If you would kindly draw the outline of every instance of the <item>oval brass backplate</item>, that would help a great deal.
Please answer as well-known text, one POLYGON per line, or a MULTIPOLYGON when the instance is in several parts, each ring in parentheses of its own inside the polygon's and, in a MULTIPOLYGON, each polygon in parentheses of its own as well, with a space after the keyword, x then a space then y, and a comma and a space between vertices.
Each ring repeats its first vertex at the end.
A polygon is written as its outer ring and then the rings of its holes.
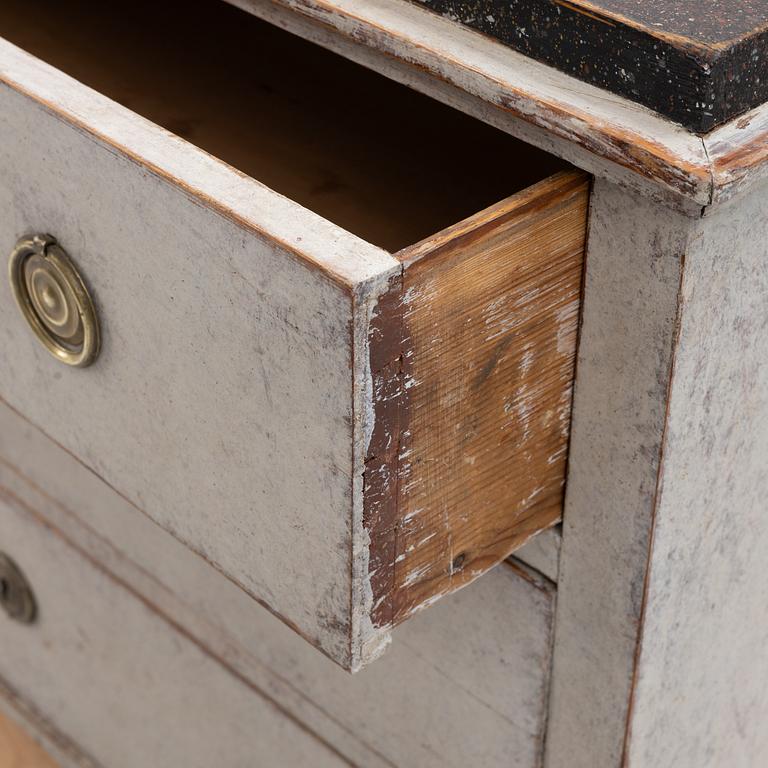
POLYGON ((21 312, 38 338, 53 356, 68 365, 82 367, 91 364, 99 353, 100 333, 93 302, 81 277, 67 254, 51 235, 33 235, 19 239, 9 258, 9 277, 14 296, 21 312))
POLYGON ((23 623, 32 623, 35 619, 37 611, 35 598, 29 583, 22 572, 10 557, 0 551, 0 605, 10 618, 23 623))

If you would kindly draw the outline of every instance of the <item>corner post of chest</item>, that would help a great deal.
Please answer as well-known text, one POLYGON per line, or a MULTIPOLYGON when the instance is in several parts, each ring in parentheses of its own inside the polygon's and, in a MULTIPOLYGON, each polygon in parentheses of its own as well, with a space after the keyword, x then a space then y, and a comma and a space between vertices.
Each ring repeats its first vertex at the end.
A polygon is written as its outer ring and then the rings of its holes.
POLYGON ((764 513, 768 482, 763 463, 768 452, 768 272, 765 268, 768 217, 764 205, 765 183, 723 205, 690 217, 598 178, 593 190, 561 558, 552 691, 545 766, 554 768, 685 765, 751 765, 758 755, 768 760, 768 738, 743 724, 766 722, 768 700, 759 693, 768 675, 768 659, 756 651, 765 641, 764 620, 768 581, 764 560, 768 545, 768 517, 764 513))

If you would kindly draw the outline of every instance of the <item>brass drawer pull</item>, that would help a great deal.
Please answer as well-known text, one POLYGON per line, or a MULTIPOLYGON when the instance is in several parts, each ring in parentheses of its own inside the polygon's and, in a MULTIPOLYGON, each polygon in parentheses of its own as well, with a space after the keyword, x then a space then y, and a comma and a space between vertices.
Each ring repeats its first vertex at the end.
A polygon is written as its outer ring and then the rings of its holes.
POLYGON ((0 551, 0 605, 10 618, 20 622, 28 624, 33 622, 36 616, 36 602, 31 588, 25 576, 15 563, 5 554, 0 551))
POLYGON ((16 301, 23 315, 38 338, 53 356, 68 365, 82 367, 92 364, 98 353, 100 344, 99 327, 93 303, 83 281, 69 257, 53 237, 46 235, 34 235, 20 239, 11 254, 9 262, 9 277, 16 301))

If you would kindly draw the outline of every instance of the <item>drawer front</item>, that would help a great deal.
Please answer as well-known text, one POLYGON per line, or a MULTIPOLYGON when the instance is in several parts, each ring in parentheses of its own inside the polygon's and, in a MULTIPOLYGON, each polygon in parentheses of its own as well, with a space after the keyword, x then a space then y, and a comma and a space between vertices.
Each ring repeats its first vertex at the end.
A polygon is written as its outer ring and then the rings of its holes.
POLYGON ((559 521, 562 503, 588 193, 588 179, 573 171, 554 175, 392 256, 340 228, 14 47, 0 41, 0 243, 13 244, 29 233, 51 233, 74 260, 99 316, 101 352, 90 368, 66 369, 37 343, 6 289, 0 308, 0 331, 6 363, 0 370, 0 396, 87 464, 114 489, 344 667, 356 670, 382 653, 395 625, 486 572, 536 533, 559 521))
POLYGON ((2 681, 76 742, 99 764, 125 768, 141 765, 175 768, 179 766, 244 765, 341 766, 348 762, 282 713, 241 680, 224 670, 194 642, 155 612, 148 601, 131 592, 68 543, 42 520, 32 508, 7 492, 0 492, 0 527, 4 549, 22 569, 37 600, 37 618, 31 625, 0 616, 3 654, 0 665, 2 681))
MULTIPOLYGON (((339 256, 349 249, 334 227, 119 108, 76 84, 67 96, 72 122, 14 89, 0 88, 0 240, 8 254, 19 236, 50 231, 73 258, 92 293, 101 322, 102 350, 93 366, 77 370, 60 365, 36 340, 16 308, 7 280, 0 288, 1 396, 32 419, 158 523, 184 541, 335 658, 349 664, 352 512, 357 492, 353 479, 357 430, 353 370, 353 301, 349 286, 312 265, 306 252, 315 247, 339 256), (82 112, 91 130, 118 134, 127 145, 119 148, 74 123, 82 112), (185 188, 197 179, 205 182, 205 191, 185 188), (291 251, 301 239, 303 256, 291 251), (203 194, 220 204, 204 203, 203 194)), ((371 271, 395 260, 362 242, 353 263, 371 271)), ((70 80, 45 72, 40 76, 51 90, 70 80)), ((27 56, 7 66, 19 77, 27 56)))
POLYGON ((17 415, 0 407, 0 434, 8 437, 0 453, 0 482, 133 588, 150 598, 150 602, 231 668, 350 759, 353 764, 373 767, 464 768, 468 765, 528 768, 539 766, 547 709, 555 591, 551 583, 522 568, 503 564, 473 584, 396 629, 392 651, 361 673, 353 677, 310 647, 266 610, 252 604, 244 593, 165 532, 155 533, 151 521, 135 515, 128 503, 17 415))

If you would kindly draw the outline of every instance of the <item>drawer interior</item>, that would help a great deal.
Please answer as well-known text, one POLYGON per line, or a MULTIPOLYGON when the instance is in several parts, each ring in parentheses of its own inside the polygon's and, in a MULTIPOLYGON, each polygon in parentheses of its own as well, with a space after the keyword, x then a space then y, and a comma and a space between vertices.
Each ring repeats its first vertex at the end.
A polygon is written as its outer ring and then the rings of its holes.
POLYGON ((564 163, 495 129, 364 68, 272 26, 220 0, 112 3, 83 0, 4 0, 0 5, 0 35, 31 53, 358 236, 393 252, 408 246, 562 169, 564 163))

